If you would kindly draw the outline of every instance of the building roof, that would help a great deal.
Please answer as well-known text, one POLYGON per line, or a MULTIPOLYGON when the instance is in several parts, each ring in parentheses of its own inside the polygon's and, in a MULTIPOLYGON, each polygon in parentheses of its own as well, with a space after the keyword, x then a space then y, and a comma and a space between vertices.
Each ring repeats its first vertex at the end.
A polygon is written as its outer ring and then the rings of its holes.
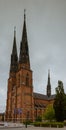
POLYGON ((46 106, 46 104, 36 102, 34 105, 36 107, 45 108, 46 106))
POLYGON ((39 93, 35 93, 34 91, 33 95, 35 99, 48 100, 53 100, 55 98, 55 94, 50 96, 49 98, 47 95, 44 95, 39 93))

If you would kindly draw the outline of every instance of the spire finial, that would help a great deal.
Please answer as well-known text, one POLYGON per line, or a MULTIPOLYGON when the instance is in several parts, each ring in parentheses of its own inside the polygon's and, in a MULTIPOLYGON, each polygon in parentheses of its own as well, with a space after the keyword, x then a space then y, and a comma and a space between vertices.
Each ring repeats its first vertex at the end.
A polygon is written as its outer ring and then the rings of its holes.
POLYGON ((24 21, 26 17, 26 9, 24 9, 24 21))
POLYGON ((14 37, 16 37, 16 26, 14 26, 14 37))
POLYGON ((50 69, 48 69, 48 77, 50 77, 50 69))

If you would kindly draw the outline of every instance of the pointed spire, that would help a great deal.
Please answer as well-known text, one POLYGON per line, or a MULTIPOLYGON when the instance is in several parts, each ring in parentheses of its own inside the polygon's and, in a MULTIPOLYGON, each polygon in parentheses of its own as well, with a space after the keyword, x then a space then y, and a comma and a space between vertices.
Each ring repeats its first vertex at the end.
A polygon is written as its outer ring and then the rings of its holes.
POLYGON ((50 70, 48 70, 48 84, 50 84, 50 70))
POLYGON ((14 27, 14 33, 13 46, 11 57, 11 63, 10 68, 10 72, 16 72, 18 67, 18 58, 17 53, 16 40, 16 27, 14 27))
POLYGON ((50 77, 50 70, 48 70, 48 77, 47 90, 47 96, 50 97, 51 95, 51 90, 50 77))
POLYGON ((24 22, 26 19, 26 9, 24 9, 24 22))
POLYGON ((30 67, 29 55, 29 51, 28 46, 27 36, 26 23, 26 13, 25 15, 26 11, 25 9, 24 11, 24 21, 23 28, 22 39, 20 45, 20 49, 19 62, 21 64, 28 64, 28 67, 30 67))
POLYGON ((14 27, 14 36, 13 45, 12 54, 15 54, 13 55, 17 54, 16 43, 16 27, 14 27))
POLYGON ((14 28, 14 36, 16 39, 16 25, 14 28))

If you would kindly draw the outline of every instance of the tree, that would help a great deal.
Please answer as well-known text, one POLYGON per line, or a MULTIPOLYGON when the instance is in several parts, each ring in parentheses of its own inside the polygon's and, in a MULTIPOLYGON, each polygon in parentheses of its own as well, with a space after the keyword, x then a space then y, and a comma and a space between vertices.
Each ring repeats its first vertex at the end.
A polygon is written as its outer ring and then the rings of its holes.
POLYGON ((42 117, 41 116, 37 116, 36 120, 34 121, 41 122, 42 121, 42 117))
POLYGON ((66 100, 65 102, 65 96, 64 89, 62 81, 58 81, 58 87, 56 89, 56 93, 55 100, 53 105, 55 112, 56 120, 60 122, 63 121, 64 121, 64 109, 66 100))
POLYGON ((44 120, 48 120, 51 121, 55 119, 55 112, 53 106, 53 104, 49 104, 46 109, 43 116, 44 120))
POLYGON ((65 93, 64 100, 64 120, 66 120, 66 95, 65 93))

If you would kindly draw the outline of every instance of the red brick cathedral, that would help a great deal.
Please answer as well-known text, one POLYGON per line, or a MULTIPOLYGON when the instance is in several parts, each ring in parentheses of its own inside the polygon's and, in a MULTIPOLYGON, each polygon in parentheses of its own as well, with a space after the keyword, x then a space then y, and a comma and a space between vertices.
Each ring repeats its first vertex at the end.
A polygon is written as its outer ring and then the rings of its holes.
POLYGON ((17 121, 17 120, 21 121, 21 122, 26 120, 26 118, 30 119, 30 120, 34 121, 38 116, 43 114, 45 110, 46 106, 54 101, 55 95, 51 95, 51 91, 50 76, 50 72, 48 72, 48 77, 47 90, 47 94, 45 95, 38 93, 33 92, 33 71, 31 70, 30 63, 29 51, 28 44, 27 35, 26 24, 26 20, 25 11, 24 14, 24 22, 23 27, 22 38, 20 43, 20 47, 19 60, 17 54, 16 37, 16 32, 14 28, 13 50, 12 48, 11 58, 10 69, 8 81, 7 95, 6 110, 6 120, 9 121, 17 121))

